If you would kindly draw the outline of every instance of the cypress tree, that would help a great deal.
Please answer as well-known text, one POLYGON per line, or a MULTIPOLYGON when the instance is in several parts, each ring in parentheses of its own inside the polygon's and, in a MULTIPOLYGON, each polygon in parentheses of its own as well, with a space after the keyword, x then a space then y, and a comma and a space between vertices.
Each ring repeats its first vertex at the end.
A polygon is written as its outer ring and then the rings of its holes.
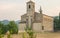
POLYGON ((59 26, 60 24, 60 12, 59 14, 59 26))
POLYGON ((60 14, 59 12, 59 17, 58 26, 58 30, 60 30, 60 14))
POLYGON ((59 14, 59 27, 60 25, 60 12, 59 14))

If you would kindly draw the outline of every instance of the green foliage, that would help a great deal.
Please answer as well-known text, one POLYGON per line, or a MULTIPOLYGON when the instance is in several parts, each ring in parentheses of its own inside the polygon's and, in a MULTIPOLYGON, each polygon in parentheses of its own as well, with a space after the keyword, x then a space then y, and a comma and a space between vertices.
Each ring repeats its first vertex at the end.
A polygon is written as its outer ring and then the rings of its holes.
POLYGON ((27 28, 25 29, 28 34, 30 38, 33 38, 33 35, 34 33, 31 28, 27 28))
POLYGON ((7 28, 4 24, 0 22, 0 34, 5 34, 7 32, 7 28))
POLYGON ((0 35, 3 34, 4 34, 8 31, 10 31, 11 34, 17 34, 18 33, 18 29, 17 25, 14 21, 10 21, 8 25, 4 25, 1 21, 0 24, 0 35))
POLYGON ((4 25, 3 28, 3 34, 5 34, 8 30, 8 26, 6 25, 4 25))
POLYGON ((59 20, 55 18, 54 21, 54 29, 57 30, 58 24, 58 22, 59 20))
POLYGON ((59 31, 60 29, 60 15, 58 20, 57 18, 58 17, 54 18, 54 27, 55 31, 59 31))
POLYGON ((18 33, 18 29, 17 25, 14 21, 10 21, 8 27, 9 25, 9 32, 12 34, 17 34, 18 33))
POLYGON ((3 25, 0 21, 0 34, 4 33, 3 32, 3 25))
POLYGON ((60 16, 59 16, 58 27, 57 27, 59 31, 60 29, 60 16))

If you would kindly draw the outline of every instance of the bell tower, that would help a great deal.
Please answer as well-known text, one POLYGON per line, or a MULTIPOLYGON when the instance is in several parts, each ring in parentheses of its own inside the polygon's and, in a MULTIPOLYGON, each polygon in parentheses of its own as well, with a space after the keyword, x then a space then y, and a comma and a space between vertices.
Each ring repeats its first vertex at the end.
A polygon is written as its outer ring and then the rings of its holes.
POLYGON ((27 2, 27 13, 28 25, 29 28, 32 28, 32 23, 34 18, 35 8, 35 3, 34 2, 30 0, 30 1, 27 2))
POLYGON ((35 10, 35 3, 34 2, 30 0, 30 1, 27 2, 27 13, 30 17, 31 16, 34 14, 35 10))

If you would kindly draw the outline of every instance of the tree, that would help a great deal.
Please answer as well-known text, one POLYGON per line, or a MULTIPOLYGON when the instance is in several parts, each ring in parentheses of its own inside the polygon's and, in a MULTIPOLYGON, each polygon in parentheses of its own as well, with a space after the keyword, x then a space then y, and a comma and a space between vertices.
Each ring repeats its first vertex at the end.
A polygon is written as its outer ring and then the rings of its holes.
POLYGON ((59 12, 59 16, 58 27, 59 32, 60 30, 60 14, 59 12))
POLYGON ((54 18, 54 30, 57 31, 58 29, 58 28, 59 24, 58 26, 59 22, 58 24, 59 19, 54 18))
POLYGON ((4 25, 0 22, 0 34, 3 34, 4 28, 3 30, 4 25))
POLYGON ((4 29, 3 31, 4 27, 3 29, 4 25, 0 22, 0 38, 2 38, 2 34, 4 33, 4 29))
POLYGON ((9 26, 9 30, 10 34, 17 34, 18 33, 18 29, 17 25, 14 21, 10 21, 8 25, 9 26))
POLYGON ((60 31, 60 15, 60 13, 58 17, 57 15, 54 19, 54 27, 55 31, 60 31), (59 16, 59 19, 56 18, 58 18, 59 16))
POLYGON ((8 30, 8 25, 4 25, 1 21, 0 24, 0 34, 5 34, 8 30))

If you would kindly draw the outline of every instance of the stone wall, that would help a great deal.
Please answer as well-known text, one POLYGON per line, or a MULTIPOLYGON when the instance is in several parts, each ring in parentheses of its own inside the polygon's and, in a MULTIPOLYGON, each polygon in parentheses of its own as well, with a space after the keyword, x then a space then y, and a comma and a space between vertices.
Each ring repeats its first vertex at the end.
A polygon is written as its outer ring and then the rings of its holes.
POLYGON ((33 23, 33 31, 36 32, 40 32, 42 30, 42 26, 41 23, 33 23))
POLYGON ((45 15, 43 17, 43 21, 44 31, 53 31, 54 30, 53 27, 53 18, 45 15))
POLYGON ((19 32, 23 32, 22 31, 24 32, 26 27, 26 23, 20 23, 19 26, 19 32))
POLYGON ((25 14, 21 16, 21 20, 22 22, 26 21, 27 14, 25 14))

